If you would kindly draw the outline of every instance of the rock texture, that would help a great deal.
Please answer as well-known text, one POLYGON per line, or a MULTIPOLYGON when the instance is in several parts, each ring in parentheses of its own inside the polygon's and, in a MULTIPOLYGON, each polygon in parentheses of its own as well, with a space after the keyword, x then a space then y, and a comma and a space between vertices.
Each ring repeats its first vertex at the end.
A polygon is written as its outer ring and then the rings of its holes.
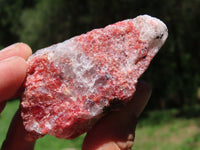
POLYGON ((84 34, 72 38, 63 42, 38 51, 28 59, 28 64, 27 77, 24 85, 25 90, 22 96, 21 104, 22 116, 26 130, 36 135, 42 135, 49 134, 61 138, 69 139, 74 138, 87 131, 93 126, 93 124, 107 112, 113 109, 116 109, 130 100, 136 89, 137 80, 147 68, 151 60, 165 41, 168 35, 166 25, 158 19, 151 17, 147 15, 143 15, 136 18, 122 21, 101 29, 96 29, 84 34))

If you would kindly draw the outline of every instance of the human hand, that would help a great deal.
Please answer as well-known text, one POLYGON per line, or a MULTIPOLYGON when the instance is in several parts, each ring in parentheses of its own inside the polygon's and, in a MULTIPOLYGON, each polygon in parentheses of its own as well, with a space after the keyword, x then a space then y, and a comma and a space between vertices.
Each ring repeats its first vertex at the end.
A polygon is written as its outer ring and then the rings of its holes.
MULTIPOLYGON (((128 105, 119 111, 113 112, 106 116, 101 120, 90 130, 85 138, 82 149, 85 150, 117 150, 121 149, 124 150, 131 149, 133 142, 136 123, 137 118, 143 110, 149 98, 151 93, 151 89, 147 84, 143 82, 139 82, 137 88, 135 95, 134 93, 133 99, 128 105)), ((18 43, 20 44, 10 46, 2 51, 0 51, 0 72, 4 72, 0 76, 0 112, 2 111, 5 104, 6 100, 10 99, 18 95, 21 85, 26 75, 26 64, 25 60, 31 55, 31 50, 26 44, 18 43), (9 57, 11 59, 5 59, 9 57), (11 57, 16 56, 18 57, 11 57)), ((5 141, 3 145, 2 150, 11 150, 15 149, 26 150, 33 150, 34 148, 35 141, 27 141, 27 133, 24 128, 20 114, 20 111, 18 110, 13 119, 11 124, 5 141)))
MULTIPOLYGON (((26 76, 26 61, 28 57, 32 54, 31 48, 25 44, 23 43, 16 43, 0 51, 0 114, 4 108, 5 105, 7 100, 15 98, 19 96, 21 86, 26 76)), ((25 138, 26 132, 24 129, 20 115, 19 111, 18 111, 13 119, 12 124, 11 122, 10 128, 3 146, 2 145, 2 150, 6 149, 7 150, 22 149, 22 150, 28 147, 33 147, 33 141, 32 143, 28 142, 26 142, 25 138)))
POLYGON ((18 44, 14 44, 0 51, 0 73, 1 71, 0 78, 0 114, 3 109, 5 105, 6 101, 6 100, 11 99, 16 97, 19 89, 20 89, 22 83, 25 78, 26 74, 26 64, 25 60, 32 54, 30 47, 25 44, 21 43, 16 43, 18 44))
POLYGON ((137 119, 145 107, 150 97, 151 93, 151 89, 149 85, 147 83, 139 81, 137 85, 136 91, 132 99, 128 104, 128 105, 118 111, 115 111, 106 116, 89 131, 86 136, 84 140, 82 150, 130 150, 133 145, 133 143, 135 135, 135 130, 137 122, 137 119))

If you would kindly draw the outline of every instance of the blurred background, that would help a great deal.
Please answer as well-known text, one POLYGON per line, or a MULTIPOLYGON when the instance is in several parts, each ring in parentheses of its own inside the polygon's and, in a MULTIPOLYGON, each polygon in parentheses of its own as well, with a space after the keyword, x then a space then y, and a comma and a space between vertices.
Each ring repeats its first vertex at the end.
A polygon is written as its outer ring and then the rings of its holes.
MULTIPOLYGON (((142 14, 147 14, 159 18, 167 24, 169 32, 169 36, 165 44, 152 62, 149 68, 141 78, 149 83, 153 89, 152 96, 147 107, 139 120, 134 147, 134 149, 141 150, 196 150, 200 149, 200 123, 199 119, 200 113, 200 23, 200 0, 113 0, 0 0, 0 49, 17 42, 23 42, 29 44, 34 51, 56 43, 61 42, 69 38, 89 31, 96 28, 100 28, 113 23, 126 19, 135 17, 142 14)), ((49 149, 63 149, 71 148, 80 149, 84 135, 79 138, 71 141, 59 140, 49 136, 44 137, 37 142, 35 149, 49 149)), ((8 103, 7 107, 0 116, 0 146, 4 138, 10 121, 18 105, 19 101, 13 101, 8 103)))

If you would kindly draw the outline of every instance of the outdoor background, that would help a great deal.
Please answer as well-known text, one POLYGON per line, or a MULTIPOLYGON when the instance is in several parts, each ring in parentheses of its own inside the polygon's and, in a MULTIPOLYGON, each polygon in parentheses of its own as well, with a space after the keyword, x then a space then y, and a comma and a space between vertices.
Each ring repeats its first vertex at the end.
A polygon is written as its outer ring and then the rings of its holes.
MULTIPOLYGON (((17 42, 23 42, 29 44, 34 51, 56 43, 61 42, 69 38, 89 31, 96 28, 100 28, 113 23, 126 19, 135 17, 142 14, 147 14, 159 18, 167 24, 169 32, 169 36, 165 44, 152 62, 149 68, 141 78, 146 81, 151 85, 153 91, 152 96, 145 111, 140 118, 136 133, 136 139, 133 149, 140 150, 200 150, 200 52, 200 0, 107 0, 0 0, 0 49, 17 42)), ((84 134, 80 138, 70 141, 56 139, 50 136, 39 139, 35 148, 37 150, 63 150, 69 148, 73 148, 80 149, 84 134)), ((10 121, 19 104, 19 100, 15 100, 8 103, 7 107, 0 116, 0 147, 4 139, 10 121)))

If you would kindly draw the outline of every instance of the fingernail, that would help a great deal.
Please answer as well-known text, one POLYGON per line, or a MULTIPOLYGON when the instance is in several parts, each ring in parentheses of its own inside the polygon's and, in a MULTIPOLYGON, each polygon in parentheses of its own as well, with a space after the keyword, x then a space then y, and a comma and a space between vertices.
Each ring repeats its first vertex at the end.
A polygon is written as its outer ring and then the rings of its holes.
POLYGON ((99 150, 120 150, 119 146, 114 142, 109 142, 107 143, 106 143, 102 145, 98 148, 96 149, 99 150))
POLYGON ((16 47, 19 49, 25 49, 26 51, 26 55, 29 56, 32 54, 32 51, 30 47, 28 47, 30 46, 22 42, 18 42, 20 43, 16 43, 16 47))

